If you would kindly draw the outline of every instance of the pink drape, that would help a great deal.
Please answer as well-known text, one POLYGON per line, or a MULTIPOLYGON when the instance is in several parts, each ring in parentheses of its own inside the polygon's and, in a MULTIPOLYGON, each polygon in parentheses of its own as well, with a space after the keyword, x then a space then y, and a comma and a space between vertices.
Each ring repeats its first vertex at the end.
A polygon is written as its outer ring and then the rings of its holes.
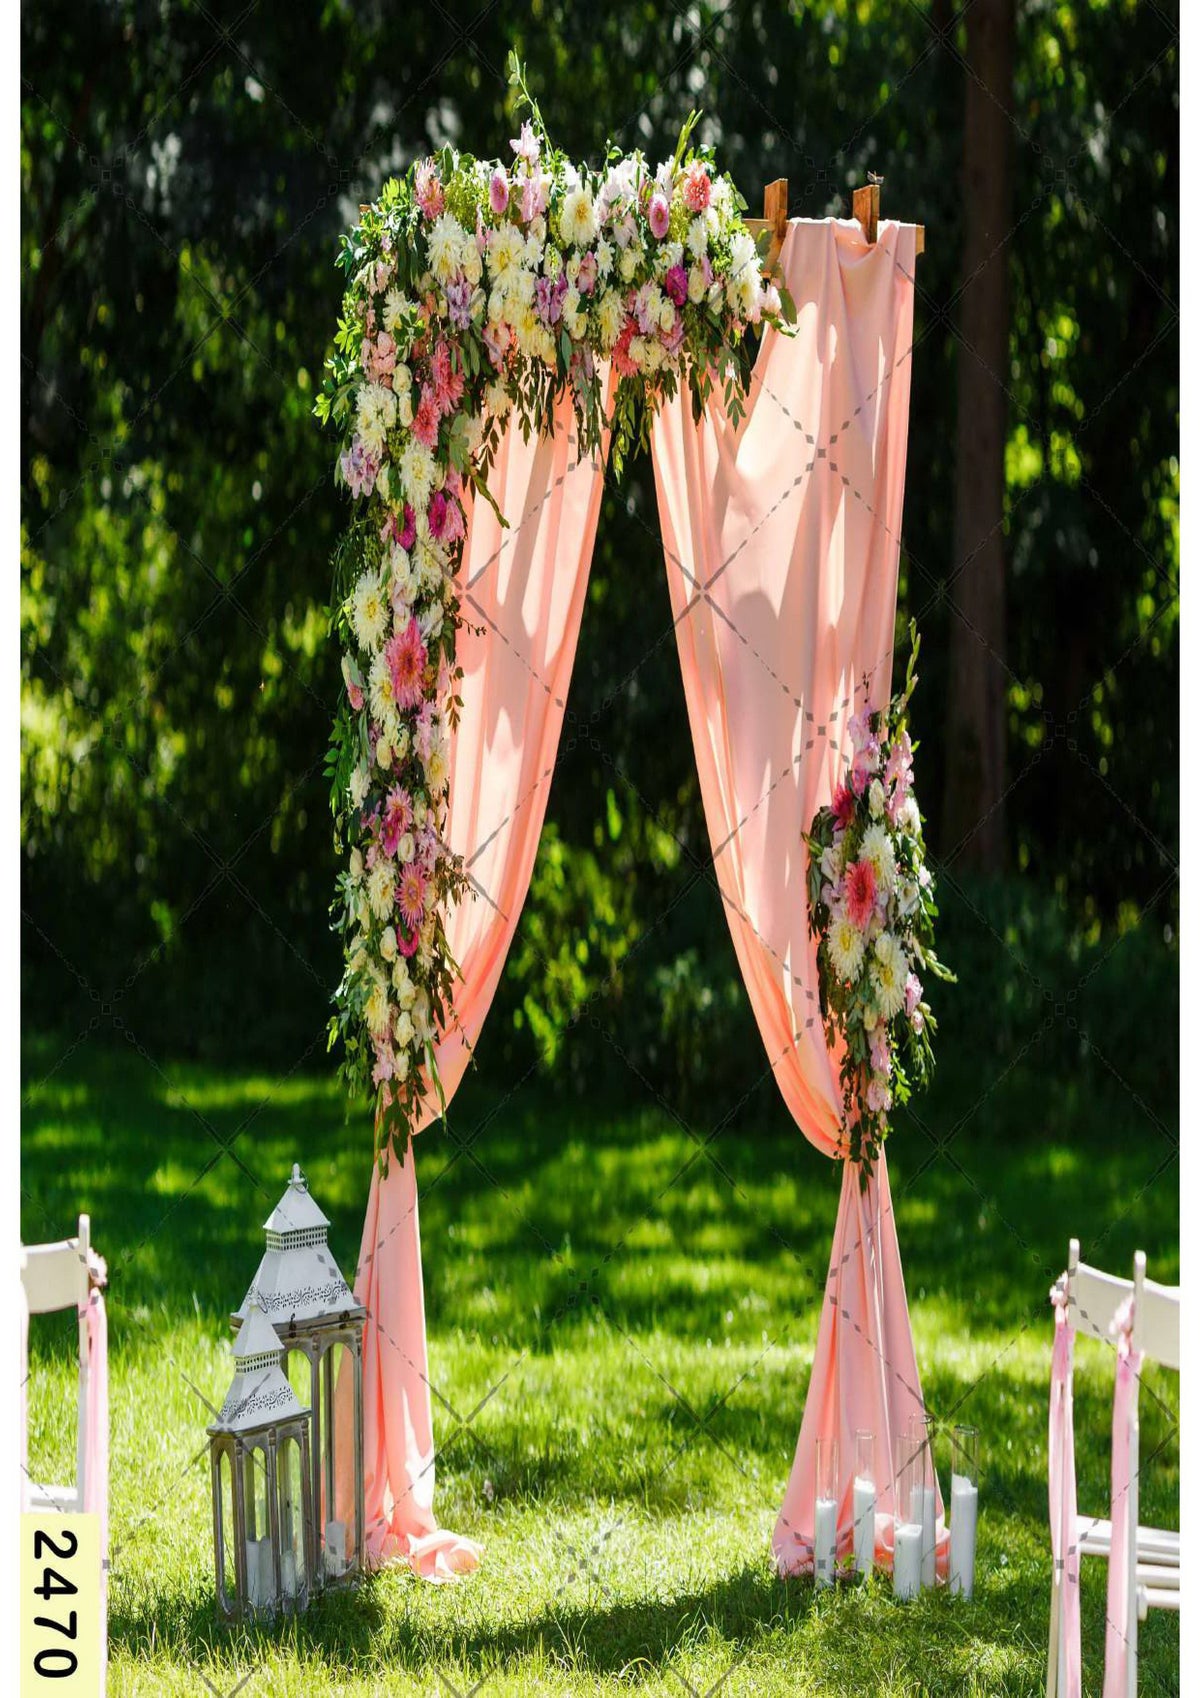
MULTIPOLYGON (((518 427, 508 428, 487 482, 510 526, 503 530, 485 502, 474 504, 461 574, 464 620, 458 652, 464 669, 461 722, 452 747, 448 838, 453 849, 463 856, 473 889, 449 919, 449 945, 462 975, 453 999, 458 1025, 438 1041, 439 1075, 448 1101, 461 1080, 496 989, 531 877, 555 763, 604 484, 599 458, 580 459, 570 401, 561 399, 552 436, 523 441, 518 427)), ((368 1311, 364 1348, 366 1550, 372 1564, 403 1557, 425 1578, 442 1579, 478 1566, 480 1547, 437 1526, 432 1510, 434 1463, 414 1157, 411 1142, 403 1163, 393 1157, 386 1180, 373 1171, 355 1292, 368 1311)), ((344 1500, 346 1458, 339 1456, 339 1500, 344 1500)), ((431 1096, 425 1124, 436 1116, 436 1099, 431 1096)))
POLYGON ((1103 1698, 1126 1698, 1128 1690, 1129 1638, 1128 1628, 1131 1609, 1137 1606, 1130 1596, 1131 1572, 1128 1549, 1131 1531, 1136 1541, 1136 1528, 1130 1529, 1135 1500, 1132 1493, 1130 1437, 1137 1414, 1138 1388, 1143 1355, 1134 1349, 1127 1331, 1122 1331, 1118 1338, 1118 1353, 1112 1424, 1111 1493, 1111 1542, 1108 1568, 1103 1698))
MULTIPOLYGON (((652 445, 668 577, 685 692, 716 877, 747 992, 780 1090, 800 1129, 824 1154, 838 1154, 841 1107, 836 1058, 827 1050, 819 1008, 815 948, 808 932, 804 833, 844 772, 851 715, 889 701, 910 387, 915 229, 886 222, 870 245, 855 221, 798 221, 788 225, 780 263, 799 312, 796 335, 764 335, 744 420, 731 424, 718 391, 697 424, 685 397, 668 404, 654 423, 652 445)), ((861 1197, 854 1174, 845 1177, 810 1394, 774 1546, 782 1568, 802 1567, 811 1536, 816 1434, 875 1426, 880 1480, 891 1475, 890 1439, 908 1411, 922 1403, 883 1160, 874 1187, 861 1197)), ((841 1445, 841 1540, 851 1537, 852 1449, 841 1445)))
POLYGON ((1055 1578, 1052 1609, 1058 1612, 1056 1667, 1053 1673, 1057 1698, 1081 1698, 1081 1649, 1078 1522, 1073 1429, 1073 1368, 1074 1330, 1065 1301, 1056 1305, 1051 1374, 1048 1453, 1050 1526, 1055 1578))

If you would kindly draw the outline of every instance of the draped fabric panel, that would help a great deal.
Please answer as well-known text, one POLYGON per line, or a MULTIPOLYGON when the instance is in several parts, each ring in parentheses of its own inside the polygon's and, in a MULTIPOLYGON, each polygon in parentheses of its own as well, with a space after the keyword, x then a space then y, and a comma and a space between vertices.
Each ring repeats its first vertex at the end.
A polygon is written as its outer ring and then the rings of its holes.
MULTIPOLYGON (((856 221, 790 222, 780 262, 799 315, 794 337, 765 332, 744 416, 735 426, 716 393, 697 423, 685 397, 666 405, 653 426, 652 446, 666 564, 686 699, 718 888, 769 1066, 801 1131, 826 1155, 838 1155, 841 1109, 837 1054, 827 1048, 820 1014, 815 946, 808 933, 805 833, 844 772, 853 713, 886 705, 890 692, 910 386, 915 229, 886 222, 869 245, 856 221)), ((881 1158, 873 1185, 861 1194, 854 1172, 845 1176, 814 1367, 797 1453, 775 1539, 776 1562, 787 1571, 811 1566, 816 1433, 842 1433, 839 1541, 851 1538, 853 1454, 848 1441, 857 1427, 875 1430, 881 1528, 890 1527, 894 1438, 911 1412, 922 1407, 886 1170, 881 1158)))
MULTIPOLYGON (((448 943, 461 975, 453 999, 457 1024, 437 1042, 439 1069, 447 1102, 458 1087, 491 1004, 529 885, 556 759, 604 483, 600 458, 580 459, 570 399, 560 400, 553 435, 524 442, 517 426, 509 425, 487 481, 510 527, 504 530, 487 504, 478 501, 470 518, 461 577, 464 624, 459 638, 463 708, 451 755, 448 839, 464 860, 473 890, 450 914, 448 943)), ((368 1312, 364 1345, 364 1408, 366 1551, 372 1565, 403 1557, 425 1578, 443 1579, 478 1566, 480 1547, 437 1526, 433 1512, 434 1462, 414 1156, 411 1140, 403 1162, 393 1157, 386 1179, 373 1170, 355 1290, 368 1312)), ((349 1449, 339 1455, 339 1504, 349 1502, 349 1449)), ((436 1094, 430 1093, 424 1125, 438 1113, 436 1094)))

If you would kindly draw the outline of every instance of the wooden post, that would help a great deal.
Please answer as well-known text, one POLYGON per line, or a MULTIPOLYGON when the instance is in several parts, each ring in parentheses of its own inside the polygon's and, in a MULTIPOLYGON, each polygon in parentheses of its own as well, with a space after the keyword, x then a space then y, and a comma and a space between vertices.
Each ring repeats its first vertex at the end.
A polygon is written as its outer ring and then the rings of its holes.
POLYGON ((879 183, 871 183, 852 192, 853 217, 862 225, 868 243, 874 244, 877 239, 880 210, 881 191, 879 183))

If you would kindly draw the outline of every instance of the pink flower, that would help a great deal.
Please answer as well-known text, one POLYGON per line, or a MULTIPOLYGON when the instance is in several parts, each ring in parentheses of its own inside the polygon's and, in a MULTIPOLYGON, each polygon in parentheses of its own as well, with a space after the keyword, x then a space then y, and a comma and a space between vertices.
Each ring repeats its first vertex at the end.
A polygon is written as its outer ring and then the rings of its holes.
POLYGON ((445 205, 444 192, 435 162, 430 157, 417 166, 414 182, 415 195, 421 211, 426 219, 431 222, 441 214, 445 205))
POLYGON ((594 253, 590 251, 583 255, 578 268, 576 287, 581 295, 590 294, 594 288, 598 277, 598 263, 594 253))
POLYGON ((460 272, 446 287, 447 312, 451 322, 459 329, 468 329, 471 322, 471 309, 473 293, 472 286, 464 274, 460 272))
POLYGON ((680 264, 670 268, 667 272, 664 279, 664 285, 666 292, 676 307, 682 307, 687 300, 688 284, 687 274, 684 265, 680 264))
POLYGON ((463 394, 465 378, 462 369, 455 370, 452 362, 450 346, 444 338, 437 345, 430 363, 430 380, 434 402, 439 416, 445 416, 457 406, 463 394))
POLYGON ((891 1108, 892 1098, 890 1090, 885 1082, 876 1077, 872 1077, 867 1090, 867 1107, 870 1112, 876 1114, 885 1113, 891 1108))
POLYGON ((341 665, 342 673, 348 697, 352 707, 356 712, 361 711, 364 701, 364 696, 361 684, 361 675, 349 656, 343 655, 341 665))
POLYGON ((832 799, 832 811, 836 828, 844 831, 853 820, 855 808, 855 798, 849 787, 843 783, 838 786, 832 799))
POLYGON ((383 808, 381 838, 384 850, 389 858, 394 858, 401 838, 411 825, 413 814, 411 800, 407 792, 400 786, 396 786, 388 794, 383 808))
POLYGON ((626 322, 612 350, 612 362, 620 377, 636 376, 637 368, 629 353, 629 348, 637 327, 635 320, 630 317, 626 322))
POLYGON ((523 123, 520 137, 512 139, 510 144, 515 155, 529 166, 536 164, 540 155, 540 144, 530 122, 527 120, 523 123))
POLYGON ((662 332, 660 336, 660 342, 667 353, 672 354, 676 353, 684 339, 685 329, 683 318, 681 314, 676 317, 675 322, 670 331, 662 332))
POLYGON ((422 704, 418 714, 414 734, 414 742, 422 764, 428 764, 432 748, 434 703, 426 699, 422 704))
POLYGON ((340 463, 342 474, 353 496, 370 496, 379 470, 379 461, 363 444, 357 436, 353 439, 350 449, 342 454, 340 463))
POLYGON ((498 217, 504 213, 508 205, 509 193, 509 185, 507 173, 503 166, 498 166, 491 176, 489 187, 489 198, 493 213, 498 217))
POLYGON ((905 988, 905 1012, 911 1019, 916 1012, 922 996, 923 988, 919 979, 915 974, 910 972, 907 978, 905 988))
POLYGON ((403 509, 403 527, 396 539, 400 547, 407 551, 411 551, 416 539, 415 522, 415 514, 413 508, 406 502, 403 509))
POLYGON ((396 898, 397 906, 407 929, 415 934, 424 918, 428 877, 414 860, 404 868, 399 881, 396 898))
POLYGON ((390 1043, 386 1039, 375 1042, 375 1064, 372 1074, 372 1082, 378 1087, 394 1077, 394 1055, 390 1043))
POLYGON ((446 513, 446 499, 443 491, 439 490, 432 493, 427 512, 430 534, 436 539, 440 539, 444 529, 446 513))
POLYGON ((706 167, 696 160, 688 168, 684 176, 683 195, 685 204, 692 213, 697 214, 706 210, 711 201, 711 184, 706 167))
POLYGON ((860 860, 850 865, 846 872, 845 883, 847 913, 853 924, 861 930, 865 930, 873 917, 876 897, 876 879, 874 866, 869 860, 860 860))
POLYGON ((659 191, 651 197, 648 215, 651 232, 657 240, 664 240, 669 228, 670 212, 669 205, 665 197, 659 191))
POLYGON ((441 538, 443 542, 448 543, 465 538, 465 523, 461 506, 455 498, 448 496, 446 500, 446 509, 441 538))
POLYGON ((422 700, 427 653, 416 619, 411 617, 404 630, 393 635, 385 647, 384 653, 391 674, 394 698, 399 709, 415 708, 422 700))
POLYGON ((419 934, 416 928, 412 930, 411 935, 405 933, 404 927, 400 925, 397 929, 397 942, 399 950, 402 956, 410 958, 415 954, 419 944, 419 934))
POLYGON ((432 450, 436 448, 438 432, 439 413, 433 391, 427 386, 423 386, 420 392, 420 400, 412 427, 413 434, 424 446, 432 450))
POLYGON ((891 1069, 891 1054, 885 1025, 881 1021, 873 1030, 870 1050, 871 1066, 875 1073, 886 1078, 891 1069))

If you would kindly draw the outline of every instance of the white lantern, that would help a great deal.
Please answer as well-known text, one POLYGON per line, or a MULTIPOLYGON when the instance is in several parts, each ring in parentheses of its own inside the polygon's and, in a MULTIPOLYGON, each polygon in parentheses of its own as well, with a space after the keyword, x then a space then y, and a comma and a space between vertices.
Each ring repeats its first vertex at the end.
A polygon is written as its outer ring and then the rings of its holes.
POLYGON ((309 1433, 311 1412, 301 1405, 281 1368, 282 1345, 259 1307, 251 1305, 234 1344, 235 1374, 219 1415, 207 1430, 210 1436, 217 1601, 227 1618, 246 1616, 273 1618, 278 1612, 299 1613, 307 1606, 316 1574, 309 1433))
POLYGON ((245 1299, 231 1320, 237 1329, 255 1304, 260 1307, 278 1333, 285 1357, 296 1351, 308 1364, 313 1430, 311 1457, 313 1509, 317 1527, 318 1584, 348 1578, 362 1571, 364 1504, 362 1346, 365 1316, 327 1247, 329 1221, 310 1194, 304 1174, 297 1163, 283 1197, 265 1223, 266 1251, 245 1299), (336 1456, 339 1445, 349 1445, 353 1463, 352 1502, 339 1504, 336 1495, 336 1456), (337 1382, 344 1374, 348 1378, 339 1391, 337 1382))

